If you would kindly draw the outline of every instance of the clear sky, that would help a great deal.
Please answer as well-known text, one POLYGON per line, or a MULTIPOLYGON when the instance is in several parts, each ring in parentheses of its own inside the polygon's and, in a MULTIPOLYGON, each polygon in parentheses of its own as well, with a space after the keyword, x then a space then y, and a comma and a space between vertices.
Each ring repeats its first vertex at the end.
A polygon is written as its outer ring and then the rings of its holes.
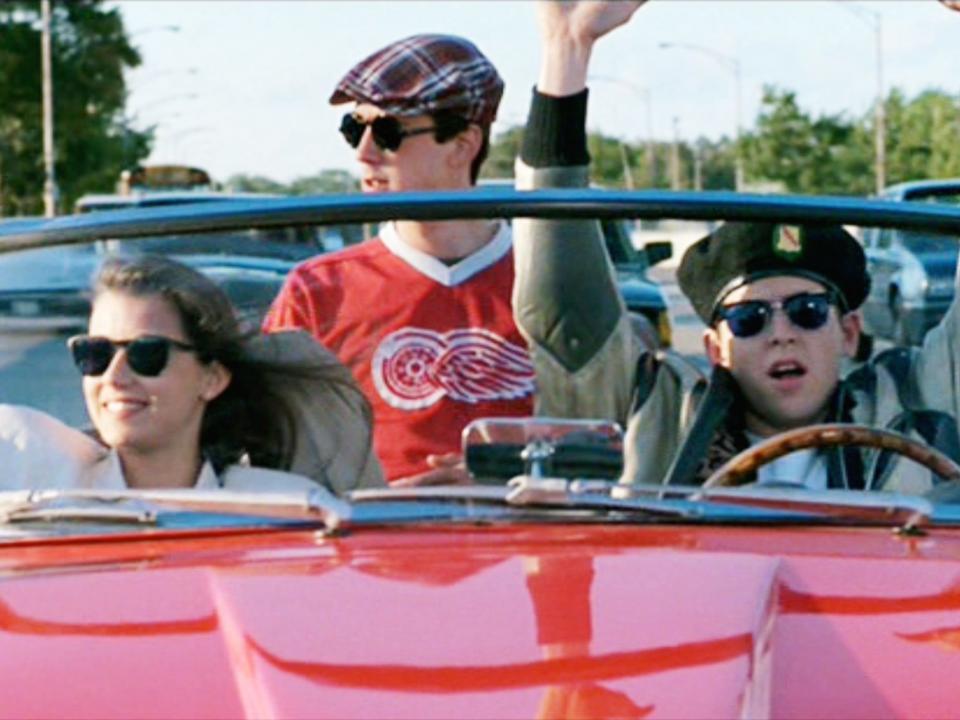
MULTIPOLYGON (((187 162, 207 168, 220 181, 237 172, 264 175, 285 182, 329 168, 354 169, 352 153, 336 131, 343 109, 329 106, 326 99, 339 78, 352 64, 390 41, 419 32, 446 32, 469 37, 491 58, 505 79, 506 89, 495 132, 523 121, 538 67, 538 46, 533 3, 502 0, 441 1, 383 0, 118 0, 133 41, 143 54, 143 65, 129 73, 130 109, 139 123, 158 125, 153 162, 187 162)), ((650 0, 628 25, 602 41, 594 54, 589 127, 628 140, 671 139, 675 130, 684 138, 732 136, 735 130, 736 86, 731 57, 740 63, 743 125, 749 127, 756 116, 764 83, 795 90, 801 106, 812 111, 860 115, 869 111, 877 90, 875 17, 881 16, 883 86, 902 88, 909 96, 929 87, 960 94, 960 13, 950 13, 933 0, 650 0), (663 50, 661 42, 688 46, 663 50)))

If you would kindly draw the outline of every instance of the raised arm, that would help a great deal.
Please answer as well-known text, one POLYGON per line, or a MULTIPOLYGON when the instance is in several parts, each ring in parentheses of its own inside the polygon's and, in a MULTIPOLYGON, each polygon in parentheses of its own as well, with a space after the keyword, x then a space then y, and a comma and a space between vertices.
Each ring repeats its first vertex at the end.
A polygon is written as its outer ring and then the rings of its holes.
MULTIPOLYGON (((541 414, 571 417, 596 417, 625 421, 632 392, 636 361, 642 349, 631 328, 604 245, 598 222, 517 220, 515 242, 517 277, 514 293, 514 308, 518 325, 530 344, 538 381, 537 411, 541 414)), ((517 168, 517 183, 519 188, 583 187, 588 184, 589 157, 586 142, 586 79, 591 52, 597 40, 629 19, 641 2, 546 2, 537 3, 542 46, 541 67, 517 168)))

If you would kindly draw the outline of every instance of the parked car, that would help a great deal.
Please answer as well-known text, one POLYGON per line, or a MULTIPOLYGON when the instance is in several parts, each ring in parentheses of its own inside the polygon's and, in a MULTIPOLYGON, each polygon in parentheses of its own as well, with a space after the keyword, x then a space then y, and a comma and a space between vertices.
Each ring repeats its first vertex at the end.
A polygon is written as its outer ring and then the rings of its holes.
MULTIPOLYGON (((89 294, 91 279, 105 258, 143 252, 171 255, 201 270, 224 288, 247 323, 256 326, 276 295, 288 271, 298 262, 319 253, 342 246, 342 238, 312 227, 292 226, 242 229, 236 231, 169 234, 129 241, 104 235, 96 243, 29 249, 0 256, 0 321, 27 329, 48 328, 70 329, 84 324, 89 313, 89 294)), ((197 206, 225 202, 236 203, 270 197, 266 195, 199 191, 167 191, 114 195, 86 195, 77 200, 76 209, 80 215, 179 206, 197 206)), ((58 218, 57 223, 68 227, 85 221, 79 216, 58 218)), ((31 225, 39 221, 33 218, 17 223, 31 225)))
MULTIPOLYGON (((609 479, 619 436, 609 425, 553 423, 545 418, 490 425, 464 436, 472 469, 485 480, 537 440, 515 481, 461 487, 369 490, 337 498, 320 487, 305 493, 234 494, 228 491, 0 491, 0 668, 4 681, 0 714, 7 717, 186 718, 422 718, 617 717, 940 718, 960 706, 960 489, 953 479, 925 497, 873 492, 745 486, 704 490, 661 485, 658 476, 630 489, 609 479), (538 453, 564 460, 548 467, 536 464, 538 453)), ((393 219, 523 216, 803 221, 810 217, 855 225, 960 231, 960 209, 937 205, 723 194, 557 190, 532 193, 492 192, 269 199, 130 210, 45 222, 26 230, 0 228, 0 249, 209 232, 227 233, 323 223, 375 223, 393 219)), ((66 353, 61 337, 3 337, 0 398, 41 406, 46 393, 81 384, 72 367, 50 360, 66 353)))
MULTIPOLYGON (((928 330, 940 320, 953 298, 958 257, 958 238, 956 234, 947 234, 934 230, 919 230, 907 228, 874 228, 864 232, 862 238, 873 282, 869 296, 863 307, 865 321, 870 332, 876 336, 890 339, 899 344, 919 344, 928 330)), ((960 206, 960 179, 915 181, 896 185, 885 190, 881 197, 886 200, 934 203, 960 206)))

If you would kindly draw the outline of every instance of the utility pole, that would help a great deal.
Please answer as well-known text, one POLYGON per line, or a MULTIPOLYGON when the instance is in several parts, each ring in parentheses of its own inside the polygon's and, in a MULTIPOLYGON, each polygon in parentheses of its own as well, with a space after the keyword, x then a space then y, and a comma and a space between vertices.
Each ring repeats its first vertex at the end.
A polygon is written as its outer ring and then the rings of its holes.
POLYGON ((744 161, 742 143, 742 86, 741 65, 738 57, 722 53, 712 48, 688 43, 662 42, 658 44, 661 49, 681 48, 694 51, 712 58, 732 73, 735 84, 735 99, 734 110, 735 132, 735 189, 739 191, 744 188, 745 180, 744 161))
POLYGON ((681 190, 680 166, 679 143, 680 145, 679 128, 679 118, 675 115, 672 120, 673 128, 673 140, 671 148, 670 162, 671 190, 681 190))
MULTIPOLYGON (((612 83, 625 87, 638 96, 645 105, 646 125, 646 150, 648 169, 648 186, 652 188, 657 184, 655 142, 653 138, 652 111, 652 101, 649 87, 638 85, 618 77, 603 75, 590 75, 587 81, 600 81, 612 83)), ((633 182, 632 173, 629 182, 633 182)))
POLYGON ((632 170, 629 160, 628 152, 625 143, 618 141, 622 164, 624 171, 624 177, 626 188, 631 190, 635 188, 632 170))
POLYGON ((44 205, 46 218, 56 216, 58 191, 55 174, 53 92, 51 38, 51 0, 41 0, 41 18, 42 92, 43 150, 45 174, 44 189, 44 205))
POLYGON ((702 145, 698 143, 694 145, 694 190, 699 191, 703 190, 702 175, 702 145))
POLYGON ((882 14, 875 13, 875 22, 876 62, 877 74, 877 95, 875 113, 876 193, 880 194, 886 185, 886 177, 885 173, 886 161, 885 139, 886 135, 886 122, 883 73, 882 14))

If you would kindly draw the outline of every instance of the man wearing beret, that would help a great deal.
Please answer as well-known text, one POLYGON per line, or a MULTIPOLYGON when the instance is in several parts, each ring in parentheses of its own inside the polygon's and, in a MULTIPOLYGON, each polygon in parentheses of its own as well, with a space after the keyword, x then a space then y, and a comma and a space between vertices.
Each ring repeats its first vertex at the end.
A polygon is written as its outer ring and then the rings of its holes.
MULTIPOLYGON (((703 338, 712 369, 709 379, 675 354, 646 352, 632 331, 594 222, 519 220, 515 223, 517 278, 514 302, 518 323, 529 343, 538 378, 537 411, 544 415, 606 418, 627 424, 624 482, 698 485, 734 454, 771 435, 820 422, 855 422, 912 434, 956 457, 960 452, 956 421, 960 399, 960 316, 954 306, 918 352, 890 350, 841 380, 843 359, 855 354, 862 326, 857 309, 870 289, 863 253, 855 239, 838 226, 761 223, 728 223, 693 245, 683 257, 678 272, 679 285, 707 326, 703 338)), ((587 67, 594 41, 628 20, 641 2, 542 2, 537 5, 544 51, 518 168, 519 187, 586 186, 589 162, 585 133, 587 67)), ((860 448, 797 452, 760 469, 758 483, 792 482, 811 488, 858 488, 924 492, 932 478, 913 463, 869 463, 860 448)))
MULTIPOLYGON (((374 406, 375 447, 389 480, 396 484, 448 483, 466 480, 459 454, 461 429, 474 417, 531 414, 534 376, 527 348, 514 322, 509 300, 514 278, 511 229, 501 221, 463 220, 440 222, 395 221, 382 226, 378 237, 347 249, 309 260, 292 271, 265 321, 264 329, 305 328, 349 366, 374 406)), ((329 100, 334 105, 352 103, 342 118, 340 132, 357 154, 363 192, 466 189, 474 185, 488 149, 490 131, 504 87, 494 66, 473 44, 462 38, 444 35, 418 35, 390 44, 361 61, 342 78, 329 100)))

